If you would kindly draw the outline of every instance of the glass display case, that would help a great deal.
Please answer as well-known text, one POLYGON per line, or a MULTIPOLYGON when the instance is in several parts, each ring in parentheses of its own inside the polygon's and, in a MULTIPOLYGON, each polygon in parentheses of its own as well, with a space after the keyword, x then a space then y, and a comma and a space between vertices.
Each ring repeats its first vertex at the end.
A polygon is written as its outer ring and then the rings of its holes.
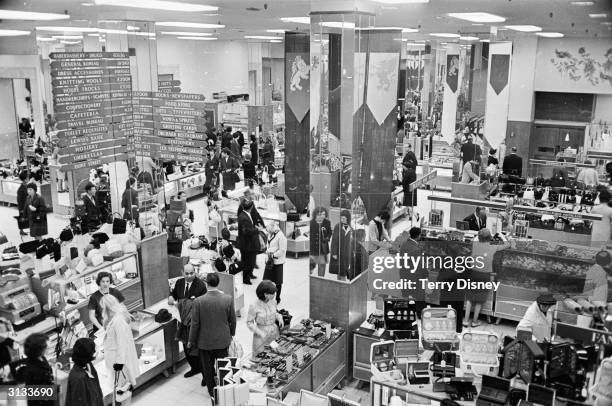
MULTIPOLYGON (((439 406, 441 401, 424 393, 418 392, 405 385, 403 386, 389 382, 382 382, 375 379, 372 379, 370 386, 371 406, 386 406, 391 404, 391 397, 400 397, 402 406, 415 405, 426 405, 439 406)), ((394 405, 399 403, 393 403, 394 405)))

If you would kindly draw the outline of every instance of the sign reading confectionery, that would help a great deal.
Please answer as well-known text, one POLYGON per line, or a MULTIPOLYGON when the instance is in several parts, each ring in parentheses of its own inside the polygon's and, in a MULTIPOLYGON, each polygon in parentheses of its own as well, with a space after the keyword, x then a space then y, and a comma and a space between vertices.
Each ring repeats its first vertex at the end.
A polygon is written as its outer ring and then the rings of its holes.
POLYGON ((54 108, 57 121, 59 144, 59 162, 63 171, 94 167, 110 162, 126 159, 128 139, 133 133, 133 109, 131 101, 131 79, 129 57, 128 53, 118 52, 64 52, 50 54, 51 61, 52 92, 54 96, 54 108))

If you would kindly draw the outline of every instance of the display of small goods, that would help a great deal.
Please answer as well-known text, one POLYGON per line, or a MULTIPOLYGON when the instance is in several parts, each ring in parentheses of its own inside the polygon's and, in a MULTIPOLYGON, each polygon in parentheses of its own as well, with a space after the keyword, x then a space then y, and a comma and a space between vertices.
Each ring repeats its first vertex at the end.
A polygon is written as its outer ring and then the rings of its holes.
POLYGON ((445 308, 434 308, 428 307, 423 309, 421 318, 422 322, 422 342, 425 349, 433 350, 437 348, 444 351, 457 350, 459 345, 459 338, 456 329, 456 319, 457 315, 455 310, 449 307, 445 308))
POLYGON ((9 321, 17 328, 25 323, 41 314, 41 304, 32 289, 30 278, 17 268, 3 270, 0 279, 0 317, 9 321))
POLYGON ((343 332, 339 328, 334 328, 328 323, 308 319, 304 319, 297 325, 282 330, 279 338, 269 345, 251 354, 250 358, 242 362, 243 368, 266 378, 265 384, 269 390, 273 390, 283 385, 295 376, 329 344, 343 332))
POLYGON ((488 373, 497 375, 497 370, 499 366, 499 360, 497 355, 500 348, 501 342, 500 338, 494 333, 477 331, 462 332, 459 351, 462 368, 469 371, 470 370, 478 374, 488 373))
POLYGON ((431 155, 429 162, 430 164, 438 166, 446 166, 451 168, 456 157, 456 152, 452 145, 450 145, 444 140, 432 140, 431 155))
POLYGON ((179 179, 179 190, 183 190, 190 189, 203 186, 206 181, 205 173, 200 171, 199 173, 179 179))

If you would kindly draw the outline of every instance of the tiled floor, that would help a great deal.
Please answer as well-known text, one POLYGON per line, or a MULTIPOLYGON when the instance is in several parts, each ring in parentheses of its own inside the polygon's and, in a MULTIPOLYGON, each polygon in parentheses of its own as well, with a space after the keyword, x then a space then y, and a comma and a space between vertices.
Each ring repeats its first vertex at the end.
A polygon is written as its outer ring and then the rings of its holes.
MULTIPOLYGON (((210 401, 205 388, 200 386, 201 376, 195 376, 188 379, 183 378, 183 374, 187 371, 187 366, 184 362, 178 369, 176 373, 167 378, 161 376, 136 391, 132 403, 137 406, 160 405, 164 404, 181 406, 202 405, 207 405, 210 401)), ((306 256, 296 259, 288 258, 284 269, 284 282, 280 307, 286 309, 294 316, 294 320, 299 320, 308 316, 309 312, 308 260, 306 256)), ((9 241, 19 241, 19 237, 15 222, 12 216, 16 215, 16 208, 0 207, 0 231, 8 236, 9 241)), ((245 352, 250 352, 252 335, 246 326, 246 310, 245 308, 238 322, 237 337, 244 347, 245 352)), ((432 205, 427 199, 427 195, 433 192, 419 190, 417 211, 423 216, 427 214, 432 205)), ((343 389, 349 393, 357 395, 362 398, 362 405, 369 405, 369 394, 366 386, 365 390, 359 390, 355 381, 343 389)), ((194 209, 195 219, 195 234, 201 234, 205 233, 198 221, 198 216, 202 209, 202 200, 193 200, 188 203, 189 208, 194 209)), ((49 229, 54 231, 53 236, 59 235, 59 231, 66 225, 67 219, 51 214, 49 218, 49 229)), ((506 334, 512 329, 512 325, 490 326, 485 323, 478 329, 485 329, 506 334)), ((245 302, 247 306, 256 299, 255 290, 257 283, 251 286, 245 286, 245 302)), ((405 218, 394 225, 393 235, 397 235, 410 226, 410 220, 405 218)), ((438 203, 436 207, 448 211, 444 204, 438 203)), ((261 281, 262 268, 255 271, 261 281)), ((373 308, 373 302, 370 302, 368 308, 373 308)))

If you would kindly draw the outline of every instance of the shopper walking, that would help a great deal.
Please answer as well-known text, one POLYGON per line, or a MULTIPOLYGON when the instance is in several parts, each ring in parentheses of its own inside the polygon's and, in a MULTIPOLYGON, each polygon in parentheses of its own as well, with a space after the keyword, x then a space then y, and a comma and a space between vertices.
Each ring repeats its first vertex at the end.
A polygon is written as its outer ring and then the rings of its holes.
POLYGON ((350 211, 345 209, 340 212, 340 222, 334 227, 331 239, 331 243, 329 272, 337 276, 338 280, 352 279, 353 275, 352 270, 352 254, 355 247, 354 234, 351 225, 351 215, 350 211))
MULTIPOLYGON (((140 374, 139 363, 133 336, 132 331, 129 324, 130 320, 130 315, 125 306, 118 301, 113 295, 105 295, 101 300, 101 304, 103 311, 104 326, 106 331, 104 342, 104 358, 108 376, 112 383, 119 388, 125 388, 131 392, 136 385, 136 379, 140 374)), ((131 399, 127 401, 123 401, 122 406, 130 405, 131 399)))
POLYGON ((416 168, 418 165, 418 161, 416 156, 412 149, 412 145, 408 143, 407 148, 407 150, 403 158, 402 162, 403 170, 407 170, 409 167, 416 168))
POLYGON ((118 289, 111 287, 113 277, 111 273, 106 271, 100 271, 96 277, 96 284, 98 285, 99 289, 90 296, 88 304, 89 318, 93 325, 93 330, 94 334, 98 330, 103 328, 103 311, 101 303, 102 298, 107 295, 112 295, 121 303, 125 300, 122 294, 118 289))
POLYGON ((122 197, 121 206, 124 210, 123 214, 123 218, 127 220, 131 220, 136 221, 138 218, 138 194, 134 187, 137 179, 130 177, 126 182, 126 187, 123 193, 122 197))
POLYGON ((256 174, 256 165, 252 159, 252 157, 251 153, 246 153, 245 158, 242 165, 245 184, 246 185, 248 179, 255 181, 253 182, 257 184, 256 180, 257 175, 256 174))
POLYGON ((215 384, 215 360, 228 356, 228 350, 236 329, 236 318, 233 297, 218 290, 219 276, 215 273, 209 273, 206 278, 207 290, 206 294, 195 299, 192 310, 192 320, 189 337, 188 349, 198 348, 203 376, 202 386, 206 386, 210 396, 213 397, 215 384))
POLYGON ((271 137, 268 136, 265 138, 265 142, 263 146, 262 153, 262 159, 264 167, 268 167, 274 163, 275 156, 273 143, 272 142, 271 137))
POLYGON ((267 224, 268 238, 268 244, 267 253, 273 262, 273 267, 269 268, 267 265, 263 277, 263 279, 272 281, 276 287, 276 303, 280 303, 281 299, 281 293, 283 281, 283 275, 284 263, 286 262, 287 242, 286 237, 280 229, 278 222, 272 221, 267 224))
POLYGON ((95 342, 89 338, 79 338, 75 343, 72 350, 72 358, 74 365, 69 373, 65 406, 104 406, 103 396, 99 380, 98 374, 92 363, 96 357, 96 349, 95 342))
POLYGON ((17 191, 17 206, 19 215, 17 219, 20 235, 26 235, 25 229, 29 228, 29 222, 27 212, 27 204, 28 194, 27 190, 28 178, 28 172, 24 170, 19 173, 19 179, 22 181, 17 191))
POLYGON ((206 179, 205 186, 211 186, 219 184, 219 171, 220 155, 215 145, 208 147, 208 159, 206 163, 205 169, 205 173, 206 179))
POLYGON ((240 250, 243 276, 243 283, 248 285, 252 284, 250 279, 255 279, 253 271, 256 265, 256 259, 258 254, 262 249, 259 236, 259 232, 264 230, 263 219, 254 217, 254 203, 250 200, 244 200, 240 206, 243 210, 238 213, 238 229, 237 246, 240 250))
POLYGON ((256 287, 256 294, 258 299, 249 307, 247 319, 247 326, 253 333, 252 352, 255 354, 263 350, 264 346, 267 345, 279 336, 279 327, 283 328, 283 321, 282 317, 277 311, 277 303, 275 299, 277 292, 275 283, 269 280, 264 280, 256 287))
POLYGON ((238 175, 237 176, 237 172, 240 166, 237 160, 233 157, 230 149, 224 148, 221 153, 221 158, 219 164, 219 170, 222 174, 223 186, 223 190, 234 190, 238 175))
POLYGON ((255 166, 257 166, 259 158, 259 147, 257 138, 255 134, 256 133, 251 133, 249 143, 249 147, 251 154, 251 160, 255 166))
POLYGON ((185 373, 183 377, 188 378, 201 372, 201 367, 196 347, 188 350, 187 347, 189 336, 189 331, 191 324, 191 312, 194 300, 207 292, 205 283, 196 275, 194 267, 190 264, 185 264, 183 270, 183 278, 178 279, 175 284, 168 301, 169 305, 176 305, 179 311, 180 319, 177 331, 177 337, 183 344, 190 370, 185 373))
POLYGON ((310 262, 316 266, 318 272, 318 276, 323 277, 325 276, 326 267, 329 260, 329 243, 332 233, 331 223, 328 219, 328 213, 326 208, 322 207, 318 207, 314 209, 310 223, 310 262))
POLYGON ((100 212, 95 199, 96 188, 94 184, 90 182, 85 186, 85 192, 83 196, 83 200, 85 207, 86 214, 85 219, 88 231, 91 232, 97 230, 101 223, 100 212))
POLYGON ((26 211, 28 215, 30 232, 30 236, 34 237, 36 240, 40 240, 48 233, 47 222, 47 208, 44 199, 37 192, 37 185, 34 183, 29 183, 26 187, 28 196, 26 200, 26 211))
MULTIPOLYGON (((480 326, 479 318, 482 306, 487 300, 489 296, 489 291, 485 289, 472 289, 466 291, 465 298, 464 316, 462 323, 463 327, 476 327, 480 326), (473 318, 470 324, 470 316, 473 309, 473 318)), ((475 282, 491 282, 491 269, 483 269, 480 271, 469 269, 462 274, 465 279, 470 279, 475 282)), ((482 247, 489 245, 493 240, 491 233, 488 229, 484 228, 478 232, 478 241, 475 241, 473 250, 487 252, 482 247)), ((483 258, 487 257, 486 253, 483 258)))
POLYGON ((403 172, 402 177, 403 202, 403 206, 408 207, 410 211, 410 215, 412 215, 412 211, 415 206, 417 206, 417 188, 414 188, 411 192, 410 185, 417 180, 417 176, 415 168, 409 164, 403 172))
MULTIPOLYGON (((26 386, 35 385, 42 385, 47 386, 55 384, 53 370, 44 355, 47 349, 47 342, 48 338, 45 334, 35 333, 28 336, 24 343, 24 353, 26 358, 18 362, 14 369, 15 371, 14 377, 17 382, 25 384, 26 386)), ((27 399, 28 406, 54 406, 55 400, 39 400, 27 399)))

